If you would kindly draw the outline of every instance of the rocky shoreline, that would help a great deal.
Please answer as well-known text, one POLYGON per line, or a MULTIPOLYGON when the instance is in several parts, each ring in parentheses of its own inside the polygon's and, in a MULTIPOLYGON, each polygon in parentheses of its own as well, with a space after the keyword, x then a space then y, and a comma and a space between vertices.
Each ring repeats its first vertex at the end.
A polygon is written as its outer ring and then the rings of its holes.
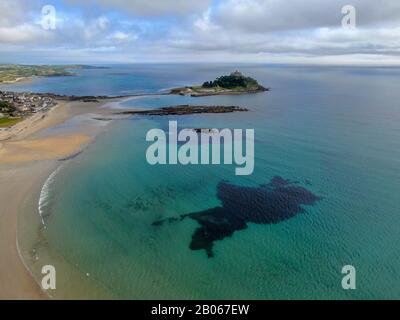
POLYGON ((192 97, 203 97, 207 96, 226 95, 233 95, 252 94, 262 92, 270 91, 270 88, 267 88, 260 86, 259 87, 250 89, 243 89, 239 90, 225 89, 217 91, 205 89, 200 89, 191 87, 175 88, 173 89, 168 93, 173 94, 180 95, 184 96, 189 95, 192 97))

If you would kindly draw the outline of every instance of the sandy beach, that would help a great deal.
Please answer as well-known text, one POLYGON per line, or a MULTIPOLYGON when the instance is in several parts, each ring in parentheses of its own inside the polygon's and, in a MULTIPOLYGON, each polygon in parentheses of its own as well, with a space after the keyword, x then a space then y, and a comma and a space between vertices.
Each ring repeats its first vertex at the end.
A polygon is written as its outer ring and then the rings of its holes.
POLYGON ((31 81, 33 79, 33 75, 32 77, 19 77, 13 80, 11 80, 0 82, 2 84, 14 84, 20 82, 24 82, 31 81))
POLYGON ((115 102, 115 98, 100 102, 59 102, 57 106, 46 112, 40 112, 19 123, 12 128, 0 131, 0 202, 2 203, 0 211, 0 299, 44 299, 48 296, 41 290, 23 263, 18 250, 17 230, 19 214, 25 201, 34 191, 41 187, 56 165, 56 160, 65 158, 78 152, 91 142, 100 130, 96 128, 78 126, 69 128, 67 133, 43 134, 45 130, 64 123, 74 117, 82 115, 93 115, 110 116, 113 110, 106 108, 100 108, 106 103, 115 102))

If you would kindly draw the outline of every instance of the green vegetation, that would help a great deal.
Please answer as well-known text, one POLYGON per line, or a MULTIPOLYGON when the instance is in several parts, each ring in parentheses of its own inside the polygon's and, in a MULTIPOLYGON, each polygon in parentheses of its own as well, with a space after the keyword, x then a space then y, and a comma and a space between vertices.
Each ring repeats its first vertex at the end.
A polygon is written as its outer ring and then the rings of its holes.
POLYGON ((36 76, 42 76, 46 77, 53 76, 70 76, 74 74, 67 69, 75 69, 90 68, 90 66, 76 65, 26 65, 4 64, 0 64, 0 82, 14 82, 26 78, 36 76))
POLYGON ((16 111, 16 107, 11 103, 7 101, 0 101, 0 128, 9 127, 14 125, 22 120, 22 118, 17 118, 9 117, 16 111))
POLYGON ((229 89, 244 88, 248 89, 255 88, 259 87, 259 86, 258 82, 254 79, 250 77, 246 77, 241 74, 241 73, 237 71, 227 76, 222 76, 213 81, 205 82, 202 86, 202 88, 214 88, 219 87, 225 89, 229 89))
POLYGON ((9 102, 5 101, 0 101, 0 113, 6 114, 10 114, 16 111, 16 109, 14 105, 9 102))
POLYGON ((172 89, 170 92, 171 94, 188 95, 195 97, 217 95, 226 95, 241 94, 261 92, 270 90, 258 84, 256 80, 250 77, 246 77, 242 75, 238 70, 226 76, 222 76, 213 81, 209 81, 205 82, 202 86, 194 86, 179 88, 172 89))
POLYGON ((22 118, 0 118, 0 128, 10 127, 14 125, 23 120, 22 118))

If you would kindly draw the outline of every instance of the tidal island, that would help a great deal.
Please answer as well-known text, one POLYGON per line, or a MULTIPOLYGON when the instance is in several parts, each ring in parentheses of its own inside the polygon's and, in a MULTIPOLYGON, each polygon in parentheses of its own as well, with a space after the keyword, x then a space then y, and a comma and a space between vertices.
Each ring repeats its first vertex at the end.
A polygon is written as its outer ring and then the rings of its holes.
POLYGON ((189 95, 193 97, 209 96, 216 95, 225 95, 242 94, 255 93, 269 91, 270 89, 262 86, 253 78, 244 76, 241 72, 236 71, 228 75, 222 76, 213 81, 208 81, 204 82, 201 86, 188 86, 179 88, 175 88, 170 91, 170 94, 189 95))

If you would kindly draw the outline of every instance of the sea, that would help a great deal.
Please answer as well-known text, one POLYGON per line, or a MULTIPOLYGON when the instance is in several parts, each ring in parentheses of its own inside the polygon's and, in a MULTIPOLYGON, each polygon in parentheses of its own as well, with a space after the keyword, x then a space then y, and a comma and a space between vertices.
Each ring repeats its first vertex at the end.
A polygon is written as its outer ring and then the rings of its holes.
POLYGON ((36 200, 37 205, 29 209, 42 220, 33 234, 35 240, 21 246, 34 257, 25 261, 38 281, 44 276, 39 272, 44 264, 55 265, 57 272, 57 288, 50 295, 63 298, 166 299, 400 299, 400 69, 391 67, 312 66, 253 64, 132 64, 127 65, 107 65, 102 68, 75 70, 76 76, 38 78, 31 81, 0 86, 0 90, 43 92, 72 95, 142 95, 125 99, 118 107, 148 109, 186 104, 238 106, 248 108, 248 112, 175 116, 134 116, 114 121, 81 153, 61 163, 47 180, 36 200), (254 129, 254 170, 251 175, 239 176, 235 174, 236 164, 184 165, 180 164, 150 165, 146 158, 146 152, 151 143, 145 140, 150 129, 168 130, 169 121, 177 121, 178 128, 254 129), (199 84, 236 70, 256 79, 271 91, 244 95, 197 97, 158 94, 174 87, 199 84), (345 266, 352 266, 353 287, 348 290, 345 266))

